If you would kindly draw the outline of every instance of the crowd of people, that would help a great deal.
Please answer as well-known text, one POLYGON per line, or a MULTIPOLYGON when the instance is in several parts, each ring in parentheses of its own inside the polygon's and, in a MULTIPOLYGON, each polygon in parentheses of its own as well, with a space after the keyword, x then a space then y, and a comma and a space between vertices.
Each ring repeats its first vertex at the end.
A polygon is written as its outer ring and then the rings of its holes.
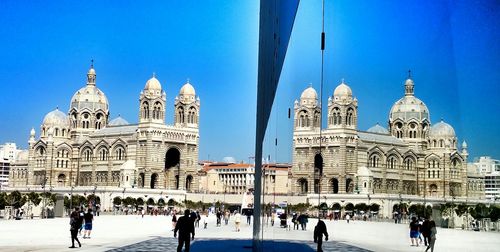
POLYGON ((436 229, 436 225, 434 221, 427 218, 424 219, 420 218, 412 217, 411 221, 409 225, 410 234, 411 246, 417 246, 422 245, 426 246, 426 251, 430 250, 433 252, 436 238, 437 231, 436 229))

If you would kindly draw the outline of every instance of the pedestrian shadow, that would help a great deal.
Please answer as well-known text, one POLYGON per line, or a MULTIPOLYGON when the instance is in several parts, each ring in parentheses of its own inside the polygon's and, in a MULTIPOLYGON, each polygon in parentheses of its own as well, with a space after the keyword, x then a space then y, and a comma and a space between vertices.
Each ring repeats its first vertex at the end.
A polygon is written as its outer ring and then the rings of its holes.
MULTIPOLYGON (((196 238, 191 245, 191 252, 204 251, 202 252, 218 251, 245 252, 252 251, 252 240, 248 239, 224 239, 196 238)), ((152 251, 176 251, 177 243, 177 239, 170 237, 159 237, 155 238, 129 245, 108 250, 108 252, 133 252, 137 251, 141 252, 152 251)), ((311 252, 316 251, 316 244, 309 241, 268 240, 263 240, 263 251, 270 252, 311 252)), ((369 252, 369 250, 364 249, 336 241, 323 242, 323 251, 341 251, 364 252, 369 252)))

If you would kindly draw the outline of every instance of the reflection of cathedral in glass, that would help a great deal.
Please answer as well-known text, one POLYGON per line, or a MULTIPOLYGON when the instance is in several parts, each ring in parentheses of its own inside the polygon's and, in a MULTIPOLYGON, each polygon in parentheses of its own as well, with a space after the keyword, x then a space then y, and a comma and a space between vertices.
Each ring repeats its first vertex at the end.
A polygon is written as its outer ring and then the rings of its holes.
POLYGON ((295 117, 293 141, 292 191, 299 194, 312 193, 342 194, 351 193, 376 194, 380 193, 418 195, 431 197, 456 196, 465 196, 468 188, 479 188, 483 185, 470 185, 467 181, 467 144, 463 141, 461 151, 457 147, 457 139, 453 127, 442 121, 431 126, 429 110, 423 102, 414 96, 414 81, 409 77, 404 84, 405 92, 403 97, 395 102, 389 113, 388 129, 377 124, 366 131, 357 130, 358 102, 349 86, 343 82, 335 88, 333 96, 328 98, 327 117, 327 128, 320 129, 320 118, 322 109, 318 103, 318 96, 312 86, 304 90, 299 101, 295 101, 295 117), (320 146, 320 130, 322 141, 320 146))
POLYGON ((93 65, 88 72, 86 85, 75 93, 71 100, 68 115, 57 109, 46 115, 41 126, 39 139, 35 139, 35 130, 31 129, 31 136, 29 142, 29 161, 27 170, 13 172, 20 175, 11 180, 11 186, 42 185, 57 187, 68 186, 97 186, 149 188, 184 189, 190 190, 197 188, 197 172, 199 132, 198 127, 199 120, 200 98, 196 97, 194 88, 189 82, 184 85, 175 99, 175 108, 174 125, 165 125, 166 94, 155 75, 147 81, 139 96, 139 124, 130 124, 120 116, 109 121, 109 107, 107 97, 96 85, 96 75, 93 65))

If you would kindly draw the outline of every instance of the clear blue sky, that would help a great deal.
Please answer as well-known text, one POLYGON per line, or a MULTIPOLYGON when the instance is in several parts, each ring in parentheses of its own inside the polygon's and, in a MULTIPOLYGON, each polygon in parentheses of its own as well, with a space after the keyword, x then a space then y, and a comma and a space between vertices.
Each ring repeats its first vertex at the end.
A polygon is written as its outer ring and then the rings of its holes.
MULTIPOLYGON (((38 130, 45 114, 57 106, 67 113, 71 96, 85 84, 85 75, 92 57, 95 61, 98 87, 106 94, 110 103, 111 119, 120 114, 130 122, 138 122, 138 95, 154 71, 167 93, 167 124, 173 121, 173 99, 188 77, 201 98, 200 159, 221 160, 225 155, 247 161, 254 151, 259 6, 257 0, 219 1, 90 1, 80 2, 70 1, 24 2, 0 0, 0 77, 2 98, 0 102, 0 143, 12 141, 26 148, 31 126, 38 130)), ((390 108, 403 94, 403 85, 408 69, 412 69, 417 95, 429 107, 433 124, 442 118, 454 127, 460 140, 468 141, 470 156, 489 155, 500 159, 499 67, 500 57, 499 1, 327 1, 326 20, 327 43, 325 66, 324 103, 342 77, 350 85, 359 101, 359 128, 365 130, 377 122, 386 126, 390 108)), ((266 138, 265 153, 280 161, 291 161, 292 122, 286 118, 288 109, 310 83, 319 91, 320 56, 319 45, 321 1, 303 0, 300 5, 275 104, 275 109, 266 138), (271 141, 277 135, 280 142, 276 150, 271 141)))

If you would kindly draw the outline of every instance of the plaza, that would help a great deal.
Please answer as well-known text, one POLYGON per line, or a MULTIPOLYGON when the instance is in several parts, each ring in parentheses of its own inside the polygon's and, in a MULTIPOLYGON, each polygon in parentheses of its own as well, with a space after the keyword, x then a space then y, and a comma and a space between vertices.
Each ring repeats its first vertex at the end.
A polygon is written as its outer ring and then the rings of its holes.
MULTIPOLYGON (((82 247, 78 249, 70 249, 69 218, 21 220, 0 220, 0 233, 2 237, 0 241, 0 251, 35 251, 39 252, 58 251, 174 251, 178 242, 173 236, 170 216, 159 216, 121 215, 103 215, 95 217, 91 239, 85 239, 79 238, 82 243, 82 247)), ((330 236, 330 240, 324 243, 324 251, 423 251, 425 247, 410 247, 407 224, 396 224, 389 222, 374 222, 352 221, 348 224, 344 221, 335 221, 325 220, 330 236)), ((216 227, 216 220, 214 215, 209 215, 207 229, 203 229, 203 216, 200 224, 200 228, 196 228, 195 239, 192 243, 192 251, 251 251, 251 244, 252 227, 243 222, 240 232, 236 232, 232 216, 227 226, 216 227)), ((500 245, 500 233, 494 232, 479 232, 438 228, 437 234, 436 251, 495 251, 500 245)), ((318 220, 310 218, 306 231, 280 228, 276 219, 275 226, 263 222, 264 230, 263 234, 265 251, 288 251, 292 248, 296 251, 314 251, 315 245, 312 241, 314 226, 318 220)))

